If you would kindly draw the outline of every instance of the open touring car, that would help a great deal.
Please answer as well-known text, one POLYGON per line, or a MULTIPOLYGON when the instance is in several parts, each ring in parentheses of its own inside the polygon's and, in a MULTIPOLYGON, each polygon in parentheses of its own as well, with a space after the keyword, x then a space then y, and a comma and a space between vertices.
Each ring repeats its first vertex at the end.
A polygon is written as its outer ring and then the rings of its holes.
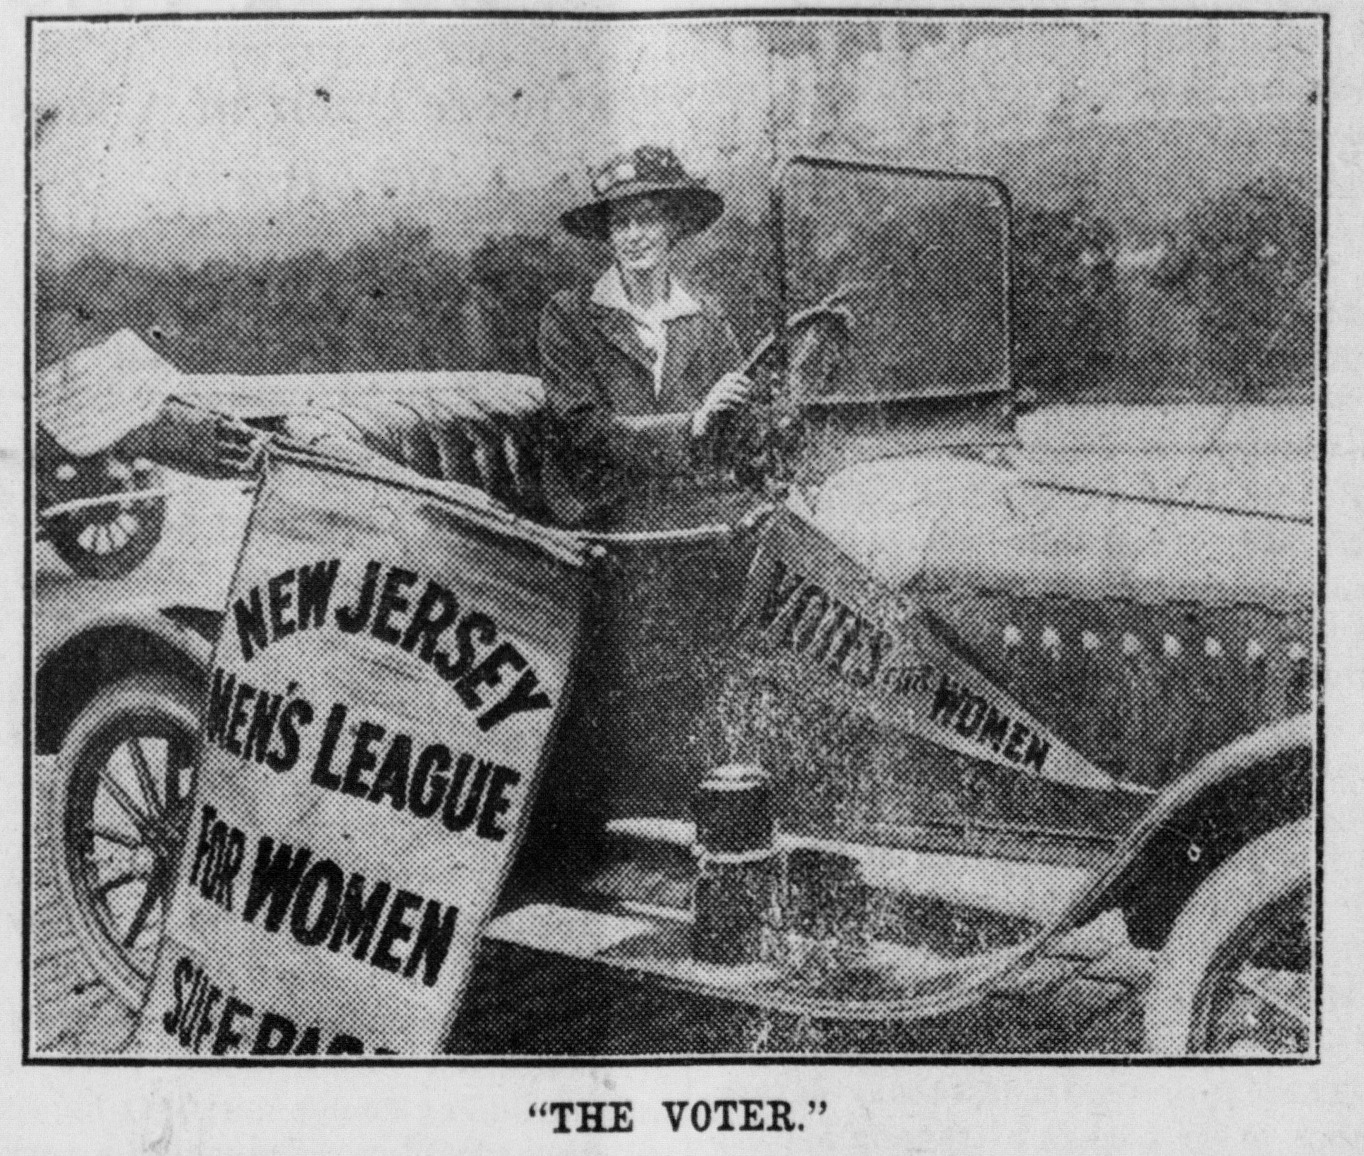
MULTIPOLYGON (((774 218, 780 320, 763 367, 771 398, 758 417, 763 455, 736 463, 748 487, 690 480, 641 490, 639 527, 592 535, 545 526, 535 437, 539 382, 484 374, 374 374, 302 379, 181 378, 172 391, 251 424, 269 441, 243 557, 210 597, 177 590, 39 635, 35 747, 59 754, 59 779, 45 804, 64 897, 99 972, 130 1005, 142 1006, 163 952, 142 1040, 176 1054, 318 1050, 316 1007, 286 1014, 287 984, 346 964, 405 1008, 432 987, 434 1048, 457 1014, 468 962, 480 937, 562 955, 717 999, 830 1020, 951 1021, 1104 913, 1120 913, 1132 944, 1158 953, 1145 1004, 1146 1043, 1157 1052, 1316 1054, 1316 540, 1312 519, 1225 500, 1129 494, 1020 476, 1009 379, 1009 196, 993 179, 797 157, 782 167, 774 218), (254 1000, 240 934, 292 953, 254 1000), (458 753, 511 721, 538 727, 483 759, 458 753), (434 885, 462 837, 460 908, 434 885), (524 636, 492 621, 513 605, 524 636)), ((335 1033, 339 1051, 412 1048, 361 1011, 348 977, 335 1001, 362 1031, 335 1033)))

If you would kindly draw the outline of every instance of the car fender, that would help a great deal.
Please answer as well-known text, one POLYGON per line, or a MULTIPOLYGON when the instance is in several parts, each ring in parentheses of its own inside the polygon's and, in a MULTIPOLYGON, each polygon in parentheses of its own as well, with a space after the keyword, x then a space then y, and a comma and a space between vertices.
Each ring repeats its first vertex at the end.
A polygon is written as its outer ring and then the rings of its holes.
POLYGON ((1085 924, 1109 909, 1122 909, 1130 936, 1136 946, 1155 949, 1163 944, 1180 910, 1202 881, 1225 860, 1266 831, 1312 813, 1316 739, 1314 714, 1305 712, 1249 734, 1204 757, 1189 772, 1172 782, 1159 796, 1091 883, 1073 900, 1051 931, 1058 935, 1085 924))
POLYGON ((212 654, 214 626, 221 613, 196 606, 164 606, 153 603, 132 603, 99 611, 73 622, 40 642, 34 660, 34 751, 38 754, 55 754, 68 727, 86 703, 103 687, 139 670, 163 670, 197 685, 201 684, 212 654))

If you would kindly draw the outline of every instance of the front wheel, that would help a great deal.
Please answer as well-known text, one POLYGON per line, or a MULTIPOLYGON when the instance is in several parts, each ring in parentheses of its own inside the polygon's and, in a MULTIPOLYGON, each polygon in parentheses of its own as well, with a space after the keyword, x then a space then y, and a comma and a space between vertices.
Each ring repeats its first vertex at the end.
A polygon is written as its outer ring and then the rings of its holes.
POLYGON ((154 968, 193 798, 196 769, 199 694, 195 685, 157 672, 130 677, 100 691, 76 718, 62 743, 48 811, 57 881, 75 933, 92 966, 120 1001, 132 1009, 141 1006, 154 968))
POLYGON ((1233 855, 1203 882, 1180 914, 1159 959, 1144 1003, 1147 1051, 1164 1054, 1217 1054, 1227 1056, 1307 1056, 1315 1051, 1314 921, 1312 899, 1313 836, 1309 819, 1272 830, 1233 855))

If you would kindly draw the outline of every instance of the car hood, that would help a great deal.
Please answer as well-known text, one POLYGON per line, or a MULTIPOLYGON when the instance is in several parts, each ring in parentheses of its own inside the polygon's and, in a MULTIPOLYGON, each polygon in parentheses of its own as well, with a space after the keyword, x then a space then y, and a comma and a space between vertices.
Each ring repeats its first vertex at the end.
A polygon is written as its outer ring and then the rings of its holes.
POLYGON ((1307 522, 1114 495, 1083 493, 1025 480, 1013 471, 965 458, 945 455, 858 463, 830 477, 815 496, 814 521, 835 543, 892 588, 1002 590, 1018 596, 1129 600, 1144 604, 1180 602, 1214 605, 1253 604, 1284 612, 1310 606, 1315 559, 1313 527, 1307 522))

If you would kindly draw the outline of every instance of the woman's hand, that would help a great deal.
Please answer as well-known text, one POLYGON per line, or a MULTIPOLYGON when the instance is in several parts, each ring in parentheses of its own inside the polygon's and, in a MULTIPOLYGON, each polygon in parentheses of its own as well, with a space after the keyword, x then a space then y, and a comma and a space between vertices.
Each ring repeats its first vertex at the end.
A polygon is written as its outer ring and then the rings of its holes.
POLYGON ((198 406, 188 405, 173 397, 166 400, 155 419, 131 432, 118 443, 118 451, 125 456, 144 456, 174 469, 204 477, 219 479, 243 475, 255 449, 256 431, 227 416, 198 406))
POLYGON ((733 372, 723 376, 713 385, 701 405, 693 414, 692 431, 694 437, 700 438, 706 435, 717 415, 747 404, 750 400, 753 386, 752 381, 741 373, 733 372))

